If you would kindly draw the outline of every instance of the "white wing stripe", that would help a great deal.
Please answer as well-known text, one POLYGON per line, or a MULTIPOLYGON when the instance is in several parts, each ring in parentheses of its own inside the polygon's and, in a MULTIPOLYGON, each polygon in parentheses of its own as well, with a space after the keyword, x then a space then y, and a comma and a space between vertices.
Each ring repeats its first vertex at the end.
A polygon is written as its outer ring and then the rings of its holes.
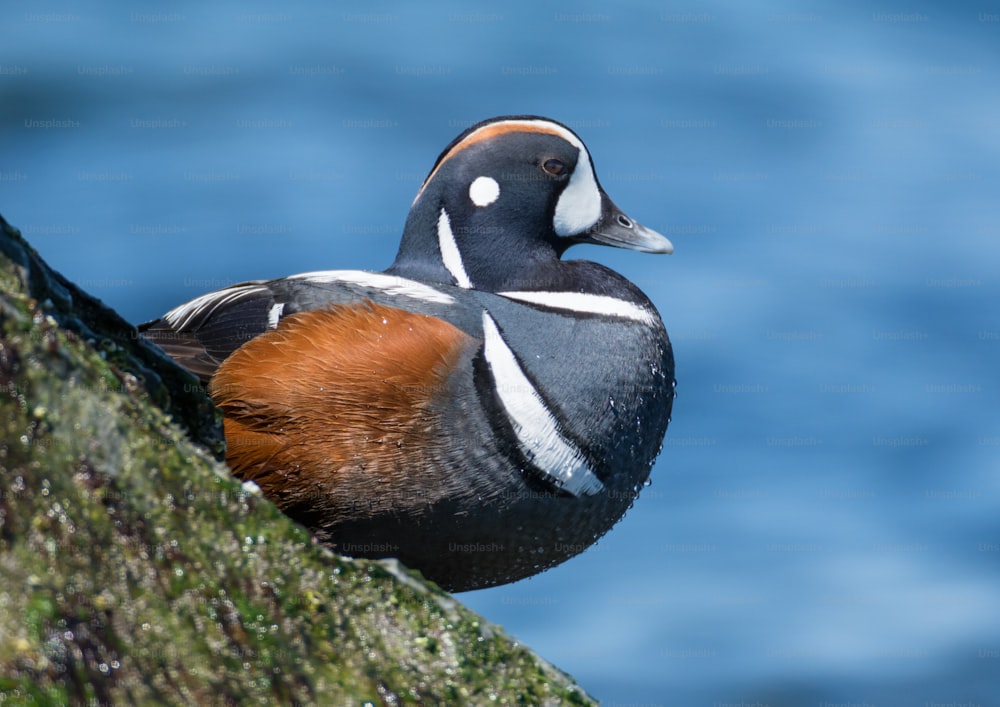
MULTIPOLYGON (((379 273, 349 270, 333 270, 302 273, 291 276, 287 279, 331 285, 341 284, 374 289, 394 297, 403 297, 431 303, 449 305, 455 302, 453 297, 430 286, 401 277, 379 273)), ((209 292, 175 308, 164 315, 163 319, 175 330, 183 330, 197 317, 209 314, 216 309, 237 301, 249 294, 269 292, 266 284, 247 284, 209 292)), ((268 312, 268 325, 273 328, 282 315, 284 307, 279 303, 268 312)))
POLYGON ((175 330, 183 330, 195 317, 207 312, 213 311, 217 308, 238 300, 249 293, 266 291, 266 288, 260 285, 247 285, 245 286, 237 286, 205 294, 175 308, 164 315, 163 319, 175 330))
POLYGON ((296 279, 309 281, 321 284, 334 284, 341 283, 381 290, 390 296, 400 296, 432 303, 451 304, 455 301, 453 297, 434 288, 412 280, 388 274, 353 270, 331 270, 303 273, 291 276, 287 279, 296 279))
POLYGON ((283 313, 285 305, 284 303, 277 303, 272 306, 268 312, 268 328, 272 329, 276 328, 283 313))

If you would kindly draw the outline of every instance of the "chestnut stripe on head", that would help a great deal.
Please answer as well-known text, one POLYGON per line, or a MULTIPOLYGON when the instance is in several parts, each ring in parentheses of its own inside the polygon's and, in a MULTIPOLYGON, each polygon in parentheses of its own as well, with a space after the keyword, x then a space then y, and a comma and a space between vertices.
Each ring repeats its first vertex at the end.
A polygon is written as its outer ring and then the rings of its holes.
MULTIPOLYGON (((516 132, 543 134, 549 134, 562 138, 580 150, 581 156, 587 154, 587 150, 582 142, 572 131, 552 121, 541 119, 510 119, 486 124, 468 134, 444 153, 438 160, 431 172, 422 184, 415 198, 414 203, 419 199, 425 188, 444 164, 458 153, 465 149, 483 141, 505 134, 516 132)), ((587 163, 588 169, 590 169, 588 158, 587 163)))

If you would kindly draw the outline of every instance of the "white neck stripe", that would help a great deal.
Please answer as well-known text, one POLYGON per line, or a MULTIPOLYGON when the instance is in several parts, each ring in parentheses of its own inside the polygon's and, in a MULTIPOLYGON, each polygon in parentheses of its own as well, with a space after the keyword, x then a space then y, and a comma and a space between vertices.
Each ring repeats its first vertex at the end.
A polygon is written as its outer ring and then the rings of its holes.
POLYGON ((651 310, 624 300, 609 296, 575 292, 529 291, 508 291, 497 293, 504 297, 549 308, 579 313, 600 315, 631 320, 650 325, 656 321, 656 316, 651 310))
POLYGON ((450 225, 450 220, 446 211, 442 207, 437 226, 439 246, 443 263, 448 271, 455 279, 459 287, 467 289, 472 287, 471 281, 466 273, 459 249, 450 225))
POLYGON ((576 496, 597 494, 604 489, 604 485, 589 466, 581 451, 560 433, 557 422, 521 368, 513 353, 504 340, 495 322, 485 310, 482 319, 484 331, 484 354, 494 377, 498 396, 516 435, 519 447, 526 457, 558 487, 576 496))

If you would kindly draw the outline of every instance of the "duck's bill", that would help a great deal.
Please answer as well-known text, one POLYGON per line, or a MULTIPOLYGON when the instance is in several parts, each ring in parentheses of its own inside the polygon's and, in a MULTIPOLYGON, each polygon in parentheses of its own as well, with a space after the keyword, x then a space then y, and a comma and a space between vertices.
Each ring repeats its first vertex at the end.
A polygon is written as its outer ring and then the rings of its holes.
POLYGON ((655 231, 640 224, 626 215, 612 202, 606 198, 601 219, 590 229, 578 237, 579 242, 587 242, 649 253, 669 254, 673 252, 673 245, 666 237, 655 231))

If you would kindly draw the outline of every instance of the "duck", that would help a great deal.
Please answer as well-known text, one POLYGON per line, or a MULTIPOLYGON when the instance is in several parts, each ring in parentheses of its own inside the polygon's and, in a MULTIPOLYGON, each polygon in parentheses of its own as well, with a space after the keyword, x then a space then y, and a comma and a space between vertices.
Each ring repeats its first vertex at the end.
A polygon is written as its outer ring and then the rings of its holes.
POLYGON ((663 443, 674 401, 675 373, 671 343, 658 310, 638 286, 605 265, 562 257, 575 244, 597 244, 646 253, 672 253, 670 240, 626 215, 603 190, 584 142, 567 125, 538 115, 492 117, 467 128, 442 150, 412 202, 394 262, 382 272, 345 269, 307 272, 277 279, 248 281, 204 294, 139 327, 143 334, 199 379, 222 414, 230 469, 336 552, 353 557, 396 559, 448 591, 469 591, 517 581, 556 566, 590 547, 623 517, 645 484, 663 443))

